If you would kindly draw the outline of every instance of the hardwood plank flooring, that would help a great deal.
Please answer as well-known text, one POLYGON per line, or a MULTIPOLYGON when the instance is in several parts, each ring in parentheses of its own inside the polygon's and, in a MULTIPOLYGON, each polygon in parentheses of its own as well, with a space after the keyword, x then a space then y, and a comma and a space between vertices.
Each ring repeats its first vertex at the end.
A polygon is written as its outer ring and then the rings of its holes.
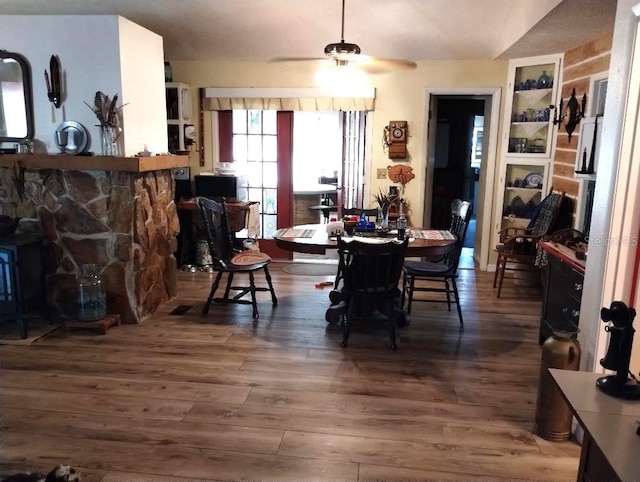
POLYGON ((541 350, 536 341, 541 305, 540 290, 506 279, 501 300, 495 298, 492 273, 476 272, 467 258, 460 273, 459 287, 466 329, 460 332, 457 313, 440 304, 414 303, 410 325, 398 329, 398 352, 389 350, 386 325, 379 321, 355 324, 348 349, 340 349, 341 329, 324 321, 328 292, 314 287, 331 276, 293 276, 281 270, 287 263, 272 263, 271 271, 280 303, 272 308, 268 293, 258 293, 260 320, 253 322, 250 306, 213 304, 207 317, 199 314, 212 282, 210 274, 179 272, 179 295, 141 324, 112 327, 106 335, 59 329, 29 345, 0 345, 1 430, 0 473, 28 470, 48 471, 59 462, 75 466, 83 473, 83 481, 122 482, 173 482, 225 480, 576 480, 580 448, 574 441, 551 443, 533 434, 541 350), (182 315, 170 314, 179 305, 193 306, 182 315))

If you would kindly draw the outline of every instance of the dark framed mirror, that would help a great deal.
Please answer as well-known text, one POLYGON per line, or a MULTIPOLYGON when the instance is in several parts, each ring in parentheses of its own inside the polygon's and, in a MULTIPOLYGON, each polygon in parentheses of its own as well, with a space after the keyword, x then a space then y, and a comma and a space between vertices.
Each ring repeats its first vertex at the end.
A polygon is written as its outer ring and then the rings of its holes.
POLYGON ((33 104, 30 67, 25 57, 19 54, 0 50, 0 142, 21 142, 32 140, 34 132, 33 115, 33 104))

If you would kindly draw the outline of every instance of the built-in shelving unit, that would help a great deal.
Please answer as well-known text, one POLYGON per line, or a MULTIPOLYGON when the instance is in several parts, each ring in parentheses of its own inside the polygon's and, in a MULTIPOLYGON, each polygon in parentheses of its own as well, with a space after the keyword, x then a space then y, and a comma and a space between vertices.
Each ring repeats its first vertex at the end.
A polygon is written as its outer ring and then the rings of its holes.
POLYGON ((506 227, 527 227, 538 205, 549 189, 550 166, 554 148, 555 128, 553 121, 556 114, 561 57, 557 55, 524 59, 511 61, 509 65, 508 91, 505 110, 505 119, 500 181, 499 185, 500 199, 496 207, 496 233, 506 227))

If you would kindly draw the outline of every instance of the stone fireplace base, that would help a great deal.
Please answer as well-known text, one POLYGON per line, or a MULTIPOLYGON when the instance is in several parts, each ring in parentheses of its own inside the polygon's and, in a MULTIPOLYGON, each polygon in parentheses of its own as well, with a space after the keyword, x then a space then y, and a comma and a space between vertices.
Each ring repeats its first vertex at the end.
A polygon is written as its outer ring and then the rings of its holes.
MULTIPOLYGON (((100 265, 107 291, 107 312, 120 315, 123 323, 136 323, 153 313, 158 307, 176 294, 177 264, 173 254, 176 250, 179 225, 174 198, 174 184, 170 168, 178 164, 189 165, 187 156, 165 156, 170 162, 166 168, 141 171, 104 169, 106 158, 86 158, 81 160, 88 165, 96 161, 103 169, 87 170, 23 167, 23 163, 9 167, 1 167, 9 156, 3 156, 0 166, 0 214, 21 218, 18 232, 43 235, 45 240, 43 249, 48 305, 53 314, 68 318, 75 317, 76 281, 82 264, 94 263, 100 265)), ((69 156, 40 156, 53 160, 69 156)))

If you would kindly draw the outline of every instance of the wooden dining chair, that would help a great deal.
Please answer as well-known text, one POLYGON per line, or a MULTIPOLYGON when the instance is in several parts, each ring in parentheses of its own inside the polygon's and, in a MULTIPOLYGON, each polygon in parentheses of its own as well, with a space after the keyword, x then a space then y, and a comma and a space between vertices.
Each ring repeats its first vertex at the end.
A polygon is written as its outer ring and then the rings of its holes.
POLYGON ((256 295, 257 291, 269 291, 272 299, 272 305, 276 306, 278 301, 273 287, 272 280, 268 268, 271 258, 267 255, 258 251, 249 250, 241 251, 234 249, 233 239, 229 226, 229 220, 225 199, 220 203, 204 197, 196 197, 195 202, 200 214, 213 264, 212 269, 217 273, 212 285, 209 295, 202 309, 203 316, 208 313, 211 302, 251 304, 253 308, 253 317, 256 321, 259 317, 256 295), (260 270, 264 272, 267 286, 256 286, 254 273, 260 270), (227 274, 227 283, 222 297, 214 297, 218 288, 223 274, 227 274), (234 277, 239 274, 248 276, 249 280, 248 285, 234 284, 234 277), (251 300, 243 299, 246 294, 250 294, 251 300), (235 296, 231 296, 231 291, 238 292, 235 296))
POLYGON ((343 332, 342 347, 347 347, 353 320, 359 310, 365 312, 374 307, 379 307, 387 317, 390 342, 392 350, 397 350, 395 310, 401 297, 401 291, 398 287, 408 243, 408 238, 401 242, 391 239, 381 243, 374 243, 355 240, 346 240, 339 236, 337 241, 339 258, 343 271, 343 278, 344 284, 342 291, 346 305, 343 322, 343 332))
POLYGON ((457 199, 452 202, 451 209, 451 219, 449 231, 456 236, 456 241, 453 249, 437 260, 419 261, 406 261, 403 270, 403 283, 402 304, 404 308, 406 302, 406 313, 411 314, 412 305, 414 301, 439 303, 446 302, 450 312, 451 308, 451 295, 458 310, 460 329, 464 328, 461 306, 456 282, 458 275, 458 266, 464 244, 464 240, 471 216, 471 203, 457 199), (442 293, 446 294, 446 299, 430 298, 414 298, 415 292, 423 292, 442 293), (419 285, 415 285, 417 280, 424 282, 419 285))

